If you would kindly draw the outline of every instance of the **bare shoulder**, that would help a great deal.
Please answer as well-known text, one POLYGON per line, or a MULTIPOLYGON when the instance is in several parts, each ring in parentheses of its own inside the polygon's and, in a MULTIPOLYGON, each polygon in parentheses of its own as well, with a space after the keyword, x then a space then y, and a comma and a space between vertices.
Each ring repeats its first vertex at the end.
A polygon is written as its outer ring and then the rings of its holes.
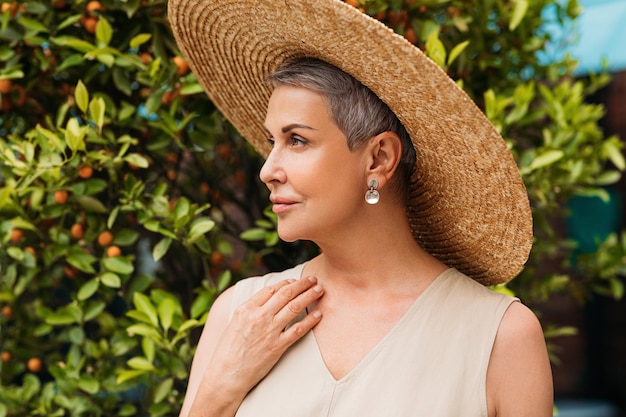
POLYGON ((553 391, 551 370, 544 337, 540 323, 535 315, 529 308, 518 302, 513 302, 507 310, 500 324, 491 354, 487 375, 487 394, 489 413, 489 417, 536 417, 540 416, 547 417, 552 416, 553 404, 553 391))
POLYGON ((189 378, 187 390, 181 411, 180 416, 186 416, 188 413, 208 365, 221 335, 224 331, 228 323, 233 296, 234 287, 231 287, 222 293, 214 302, 211 308, 205 325, 201 334, 193 360, 189 378))

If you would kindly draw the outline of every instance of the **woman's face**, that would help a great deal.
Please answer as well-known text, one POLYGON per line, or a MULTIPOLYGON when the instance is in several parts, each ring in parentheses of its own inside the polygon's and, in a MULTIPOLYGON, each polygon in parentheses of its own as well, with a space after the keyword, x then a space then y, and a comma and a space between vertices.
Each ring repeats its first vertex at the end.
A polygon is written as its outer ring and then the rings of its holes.
POLYGON ((274 212, 278 217, 278 233, 283 240, 290 241, 301 239, 319 242, 335 234, 348 232, 358 221, 358 214, 365 204, 363 195, 367 188, 365 146, 359 150, 349 151, 345 136, 332 120, 327 103, 321 95, 306 88, 284 85, 276 88, 269 101, 265 124, 266 131, 273 148, 260 173, 260 178, 269 188, 274 212))

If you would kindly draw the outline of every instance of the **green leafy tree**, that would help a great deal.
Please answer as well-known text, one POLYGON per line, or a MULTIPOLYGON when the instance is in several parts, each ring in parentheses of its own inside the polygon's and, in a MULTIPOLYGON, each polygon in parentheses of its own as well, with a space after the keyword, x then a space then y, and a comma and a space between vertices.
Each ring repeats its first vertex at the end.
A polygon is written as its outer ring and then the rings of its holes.
MULTIPOLYGON (((175 415, 180 407, 198 332, 217 293, 242 277, 295 264, 316 252, 308 242, 288 245, 278 241, 273 215, 267 209, 267 192, 257 177, 262 161, 224 120, 204 94, 175 47, 166 19, 166 2, 154 0, 105 1, 36 0, 2 3, 0 22, 0 222, 0 416, 104 416, 175 415)), ((578 81, 570 76, 576 63, 568 58, 549 63, 538 59, 552 35, 544 30, 543 9, 551 6, 560 21, 576 18, 577 2, 498 0, 481 2, 433 0, 414 1, 366 0, 354 3, 418 45, 477 101, 505 138, 517 160, 532 201, 536 240, 527 268, 502 291, 513 291, 529 303, 548 300, 551 294, 564 293, 583 299, 594 292, 621 297, 626 243, 616 234, 608 237, 594 254, 580 255, 558 226, 566 216, 566 204, 574 195, 609 197, 606 187, 618 180, 625 165, 617 137, 605 138, 597 125, 605 109, 585 102, 586 97, 609 80, 605 75, 578 81)), ((549 329, 546 336, 570 333, 571 328, 549 329)))

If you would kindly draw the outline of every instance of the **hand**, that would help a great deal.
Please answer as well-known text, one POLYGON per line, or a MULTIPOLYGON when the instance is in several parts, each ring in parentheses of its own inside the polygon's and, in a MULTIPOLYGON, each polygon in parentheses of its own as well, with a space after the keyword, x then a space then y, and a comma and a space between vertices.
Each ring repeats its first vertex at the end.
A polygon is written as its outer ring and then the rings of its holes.
POLYGON ((315 326, 321 320, 321 313, 313 310, 301 320, 286 328, 299 315, 313 302, 323 296, 323 290, 314 276, 297 280, 286 280, 264 288, 235 310, 233 317, 223 333, 205 374, 203 383, 218 384, 222 389, 245 396, 272 368, 287 349, 315 326))

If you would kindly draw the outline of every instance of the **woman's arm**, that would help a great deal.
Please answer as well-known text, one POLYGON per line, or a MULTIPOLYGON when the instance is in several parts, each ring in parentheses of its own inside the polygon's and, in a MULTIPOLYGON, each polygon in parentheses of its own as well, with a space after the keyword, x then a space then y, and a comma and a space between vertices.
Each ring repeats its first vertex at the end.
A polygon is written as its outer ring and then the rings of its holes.
POLYGON ((502 319, 494 344, 487 373, 487 393, 489 417, 551 417, 553 413, 553 389, 551 369, 541 325, 533 312, 521 303, 513 302, 502 319))
POLYGON ((302 320, 285 330, 286 326, 305 310, 307 306, 320 297, 324 293, 315 278, 304 278, 300 280, 286 280, 263 289, 235 310, 231 322, 228 321, 234 289, 232 288, 220 295, 212 307, 198 344, 192 365, 189 382, 180 417, 232 417, 249 391, 269 372, 288 347, 312 329, 321 319, 320 313, 316 311, 311 312, 302 320))

